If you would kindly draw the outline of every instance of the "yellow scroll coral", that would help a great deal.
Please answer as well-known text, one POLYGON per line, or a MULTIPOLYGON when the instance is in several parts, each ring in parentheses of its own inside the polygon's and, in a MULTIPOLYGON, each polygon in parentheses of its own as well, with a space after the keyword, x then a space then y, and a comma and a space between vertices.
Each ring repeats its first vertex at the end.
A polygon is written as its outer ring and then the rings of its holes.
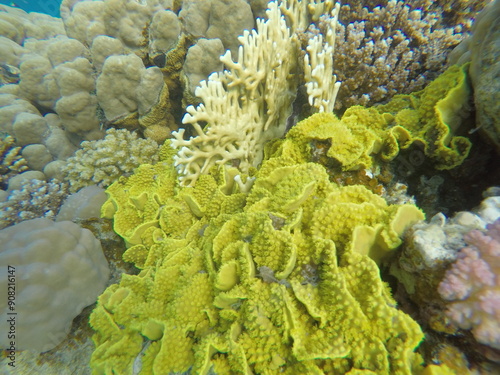
POLYGON ((296 144, 301 145, 302 152, 307 154, 314 153, 315 143, 325 141, 328 145, 326 156, 336 161, 343 170, 353 170, 372 167, 373 163, 372 155, 380 152, 384 141, 386 130, 394 116, 379 113, 374 109, 368 109, 357 105, 347 110, 341 120, 332 113, 321 113, 311 116, 298 124, 290 130, 288 137, 294 140, 296 144))
POLYGON ((160 202, 174 195, 175 179, 175 171, 170 164, 165 161, 171 157, 172 152, 170 148, 162 147, 159 152, 160 161, 154 165, 144 164, 138 167, 134 174, 127 178, 122 176, 105 191, 110 198, 104 203, 101 209, 102 216, 106 218, 114 218, 114 230, 122 236, 128 245, 141 243, 141 234, 149 227, 158 225, 160 202))
POLYGON ((419 326, 407 315, 396 308, 388 287, 381 279, 376 261, 400 244, 401 231, 424 215, 413 205, 393 206, 361 186, 340 187, 330 182, 324 166, 309 161, 300 150, 303 146, 297 138, 289 137, 276 146, 273 154, 264 161, 249 192, 243 194, 232 181, 232 170, 213 167, 210 174, 201 176, 194 188, 175 186, 172 163, 166 161, 159 167, 144 165, 131 177, 123 178, 108 189, 109 201, 103 208, 106 215, 114 217, 116 231, 132 245, 124 254, 125 259, 135 262, 142 271, 137 275, 124 275, 120 284, 110 286, 101 297, 91 317, 96 347, 91 364, 94 374, 120 373, 163 374, 186 371, 205 375, 213 371, 218 374, 306 374, 347 373, 410 374, 417 368, 420 357, 413 352, 423 336, 419 326), (149 223, 148 227, 138 233, 137 228, 149 223))
MULTIPOLYGON (((470 151, 471 143, 468 138, 456 135, 460 130, 462 120, 467 114, 467 104, 470 92, 467 82, 466 67, 453 66, 423 90, 410 95, 398 95, 387 104, 369 108, 354 106, 346 110, 341 120, 331 113, 320 113, 309 117, 292 128, 288 134, 288 139, 293 139, 298 148, 292 149, 301 155, 299 159, 304 160, 311 155, 321 163, 340 167, 343 171, 371 168, 376 163, 374 156, 379 155, 385 162, 395 158, 401 149, 406 149, 416 141, 423 145, 425 153, 433 162, 437 169, 450 169, 462 163, 470 151), (321 150, 326 144, 327 149, 323 156, 321 150)), ((276 143, 267 147, 271 150, 276 147, 276 143)))
MULTIPOLYGON (((456 135, 462 123, 462 119, 467 116, 469 110, 470 90, 467 74, 468 65, 461 66, 452 66, 423 90, 409 95, 397 95, 388 104, 374 107, 381 113, 391 113, 395 115, 395 126, 389 130, 390 138, 386 144, 386 150, 393 150, 397 141, 403 149, 407 147, 412 143, 417 141, 423 144, 425 154, 433 160, 437 169, 450 169, 461 164, 468 155, 472 144, 468 138, 456 135)), ((390 159, 395 153, 389 152, 386 156, 390 159)))

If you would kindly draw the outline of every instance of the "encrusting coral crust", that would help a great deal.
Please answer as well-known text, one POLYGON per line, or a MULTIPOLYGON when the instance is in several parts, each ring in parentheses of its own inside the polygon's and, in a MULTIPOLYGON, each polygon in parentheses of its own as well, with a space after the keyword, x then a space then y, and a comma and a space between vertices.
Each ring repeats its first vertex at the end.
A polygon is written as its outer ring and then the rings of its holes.
POLYGON ((248 193, 242 193, 234 180, 235 168, 213 167, 209 174, 201 175, 194 187, 179 188, 172 160, 173 150, 163 145, 161 160, 156 165, 141 165, 133 176, 121 178, 107 190, 109 198, 102 208, 103 217, 114 217, 115 231, 125 238, 129 247, 123 259, 133 262, 142 271, 137 275, 123 275, 121 282, 109 287, 100 298, 90 320, 96 332, 94 339, 96 346, 91 365, 95 374, 116 373, 132 373, 133 366, 141 368, 140 374, 164 374, 190 370, 197 374, 207 374, 211 370, 218 374, 247 373, 264 374, 347 373, 410 374, 419 368, 420 357, 413 352, 423 337, 419 327, 409 316, 396 309, 388 287, 380 278, 378 267, 372 258, 379 260, 401 243, 400 236, 406 227, 423 218, 421 211, 413 205, 391 205, 362 186, 340 187, 330 182, 323 166, 310 162, 310 151, 290 136, 275 146, 260 168, 248 193))

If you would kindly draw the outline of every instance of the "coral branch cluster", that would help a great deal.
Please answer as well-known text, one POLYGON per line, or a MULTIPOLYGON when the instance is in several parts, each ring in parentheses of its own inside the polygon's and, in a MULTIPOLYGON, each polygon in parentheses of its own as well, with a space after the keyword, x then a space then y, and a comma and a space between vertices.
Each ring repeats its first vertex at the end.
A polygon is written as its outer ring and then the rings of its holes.
POLYGON ((304 58, 304 72, 309 103, 314 110, 321 112, 332 112, 334 108, 335 100, 341 84, 333 73, 333 55, 335 48, 335 31, 338 20, 338 14, 340 9, 340 5, 338 2, 328 19, 329 25, 328 31, 326 31, 324 44, 322 34, 318 34, 308 40, 307 53, 304 58))
POLYGON ((438 291, 444 299, 451 302, 446 313, 453 323, 463 329, 471 329, 476 339, 482 343, 500 350, 500 218, 492 224, 488 224, 486 234, 478 230, 474 230, 465 235, 464 240, 468 245, 459 252, 457 260, 447 272, 445 277, 439 286, 438 291))
MULTIPOLYGON (((422 0, 417 1, 390 0, 386 1, 374 1, 352 2, 341 7, 337 32, 337 49, 334 67, 339 80, 343 82, 339 92, 336 109, 347 108, 353 105, 371 105, 389 99, 397 93, 408 93, 422 88, 429 80, 433 79, 444 70, 447 55, 451 48, 458 44, 464 38, 464 30, 468 30, 467 22, 473 13, 454 19, 450 26, 446 21, 447 11, 437 2, 422 0)), ((477 10, 485 6, 485 1, 475 1, 472 9, 477 10)))
POLYGON ((238 63, 234 62, 229 50, 221 59, 228 69, 221 73, 214 73, 196 89, 196 95, 205 102, 196 107, 189 106, 182 122, 192 125, 197 136, 187 140, 183 140, 184 128, 174 133, 173 147, 180 149, 175 161, 181 175, 180 180, 186 185, 193 185, 200 174, 205 173, 214 164, 224 164, 238 159, 240 170, 247 172, 251 166, 257 166, 262 159, 264 142, 280 136, 285 132, 286 121, 296 91, 297 83, 290 75, 295 66, 294 60, 288 57, 298 52, 297 43, 286 24, 276 3, 271 1, 268 13, 268 21, 258 20, 256 29, 251 32, 247 31, 239 39, 242 44, 238 52, 238 63))

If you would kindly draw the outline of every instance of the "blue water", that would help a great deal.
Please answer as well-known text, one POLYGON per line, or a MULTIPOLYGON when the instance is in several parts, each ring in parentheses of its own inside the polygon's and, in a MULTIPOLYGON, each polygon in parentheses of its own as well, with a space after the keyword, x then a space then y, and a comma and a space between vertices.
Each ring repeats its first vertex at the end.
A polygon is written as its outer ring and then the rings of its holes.
POLYGON ((20 8, 28 12, 36 12, 48 14, 55 17, 60 17, 59 7, 62 0, 16 0, 14 1, 0 0, 0 4, 3 4, 20 8))

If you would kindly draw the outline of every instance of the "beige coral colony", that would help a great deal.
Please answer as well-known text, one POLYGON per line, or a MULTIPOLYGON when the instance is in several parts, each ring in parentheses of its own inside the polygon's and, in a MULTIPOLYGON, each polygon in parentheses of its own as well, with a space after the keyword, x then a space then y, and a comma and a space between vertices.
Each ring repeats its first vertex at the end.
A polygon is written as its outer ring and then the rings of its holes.
POLYGON ((5 375, 331 374, 464 375, 500 374, 500 0, 67 0, 43 0, 0 3, 0 350, 0 374, 5 375))

